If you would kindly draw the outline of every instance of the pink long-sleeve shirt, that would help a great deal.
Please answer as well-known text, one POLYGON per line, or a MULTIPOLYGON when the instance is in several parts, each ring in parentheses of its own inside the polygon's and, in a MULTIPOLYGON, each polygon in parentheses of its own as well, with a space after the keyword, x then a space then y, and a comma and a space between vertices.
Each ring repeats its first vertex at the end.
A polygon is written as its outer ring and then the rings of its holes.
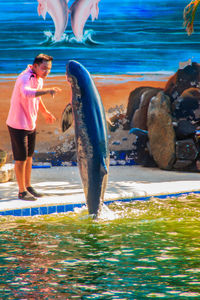
POLYGON ((12 94, 10 107, 6 123, 9 126, 16 129, 30 130, 34 130, 36 127, 36 123, 39 107, 40 97, 35 97, 36 91, 37 89, 41 89, 43 86, 43 78, 37 78, 35 73, 32 71, 31 66, 28 66, 27 69, 22 72, 18 77, 15 84, 14 89, 12 94))

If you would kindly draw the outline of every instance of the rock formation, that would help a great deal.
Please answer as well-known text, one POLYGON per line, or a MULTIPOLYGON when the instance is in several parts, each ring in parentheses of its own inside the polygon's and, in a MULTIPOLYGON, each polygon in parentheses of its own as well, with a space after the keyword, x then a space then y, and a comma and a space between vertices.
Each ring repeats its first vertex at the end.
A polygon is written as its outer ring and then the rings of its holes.
MULTIPOLYGON (((133 128, 139 128, 148 132, 148 139, 149 147, 145 146, 143 140, 141 149, 149 149, 149 153, 159 168, 170 170, 172 169, 183 170, 188 170, 199 171, 200 159, 200 134, 197 133, 200 128, 200 92, 199 88, 200 76, 200 65, 194 62, 177 71, 168 81, 164 89, 155 88, 150 86, 137 88, 130 93, 128 101, 126 117, 127 119, 126 129, 133 128)), ((138 138, 134 146, 139 148, 134 150, 141 161, 142 155, 137 154, 140 147, 138 138)), ((145 165, 145 158, 142 164, 145 165)))

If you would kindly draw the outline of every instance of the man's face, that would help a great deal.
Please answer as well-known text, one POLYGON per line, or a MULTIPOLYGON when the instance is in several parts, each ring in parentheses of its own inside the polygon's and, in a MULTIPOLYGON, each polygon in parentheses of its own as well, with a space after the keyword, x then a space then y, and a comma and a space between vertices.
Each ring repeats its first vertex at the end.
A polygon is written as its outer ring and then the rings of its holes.
POLYGON ((51 61, 43 61, 42 63, 38 65, 39 64, 34 64, 33 66, 33 70, 36 74, 36 76, 41 78, 45 79, 50 72, 51 71, 52 63, 51 61))

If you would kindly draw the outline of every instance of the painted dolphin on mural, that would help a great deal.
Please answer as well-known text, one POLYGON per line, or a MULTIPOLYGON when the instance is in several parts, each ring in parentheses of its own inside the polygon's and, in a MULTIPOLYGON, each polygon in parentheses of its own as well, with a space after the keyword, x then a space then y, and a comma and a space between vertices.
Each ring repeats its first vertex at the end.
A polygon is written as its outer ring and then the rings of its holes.
POLYGON ((83 34, 83 30, 86 22, 90 15, 91 15, 93 21, 98 18, 99 9, 98 6, 98 2, 101 0, 77 0, 72 4, 70 8, 68 8, 68 4, 69 0, 38 0, 38 16, 42 15, 45 20, 46 14, 49 13, 53 20, 55 27, 55 32, 54 37, 56 41, 60 40, 67 26, 68 22, 68 16, 71 12, 71 24, 73 32, 77 40, 82 40, 83 34))
POLYGON ((90 15, 91 15, 93 21, 98 18, 99 10, 98 4, 100 0, 76 0, 72 5, 70 8, 71 16, 71 24, 73 32, 76 37, 78 41, 82 40, 83 34, 83 30, 86 22, 90 15))
POLYGON ((49 13, 49 14, 53 20, 55 26, 55 30, 54 37, 56 41, 60 40, 67 26, 68 22, 68 16, 69 12, 68 5, 68 1, 66 0, 37 0, 38 2, 38 16, 43 15, 41 16, 45 19, 46 18, 46 14, 49 13))
POLYGON ((71 113, 73 110, 73 115, 75 130, 75 135, 78 164, 83 186, 89 213, 95 216, 97 216, 101 208, 101 204, 103 201, 107 182, 109 163, 109 158, 108 139, 106 118, 100 95, 99 94, 94 82, 86 68, 78 62, 72 60, 68 62, 66 72, 68 81, 70 82, 72 90, 72 98, 71 105, 68 104, 62 115, 62 128, 64 132, 72 124, 71 113))

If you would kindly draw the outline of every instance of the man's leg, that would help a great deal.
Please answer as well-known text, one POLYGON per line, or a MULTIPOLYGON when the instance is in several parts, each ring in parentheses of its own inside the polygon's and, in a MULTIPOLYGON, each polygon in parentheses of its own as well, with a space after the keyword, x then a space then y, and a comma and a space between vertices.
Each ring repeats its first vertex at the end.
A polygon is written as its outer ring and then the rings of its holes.
POLYGON ((38 193, 31 185, 31 180, 32 162, 32 157, 34 153, 36 137, 36 130, 30 134, 28 134, 28 156, 26 162, 25 178, 25 182, 27 191, 33 195, 33 196, 39 198, 37 197, 42 197, 43 195, 42 193, 38 193))
POLYGON ((32 163, 32 155, 31 157, 27 157, 25 169, 25 186, 26 188, 31 186, 31 179, 32 163))
POLYGON ((21 193, 25 191, 26 191, 25 179, 25 175, 26 161, 15 161, 15 170, 16 178, 18 185, 19 189, 19 193, 21 193))
POLYGON ((25 183, 27 191, 33 195, 33 196, 39 198, 37 197, 42 197, 43 195, 43 194, 36 191, 31 185, 31 179, 32 163, 32 156, 28 156, 27 161, 26 159, 25 175, 25 183))
POLYGON ((19 199, 31 201, 37 200, 34 196, 27 191, 26 181, 27 179, 25 178, 30 178, 30 175, 27 175, 27 165, 29 167, 30 162, 26 162, 30 160, 27 158, 27 160, 23 161, 15 161, 15 170, 16 178, 19 189, 19 196, 18 194, 19 199))

